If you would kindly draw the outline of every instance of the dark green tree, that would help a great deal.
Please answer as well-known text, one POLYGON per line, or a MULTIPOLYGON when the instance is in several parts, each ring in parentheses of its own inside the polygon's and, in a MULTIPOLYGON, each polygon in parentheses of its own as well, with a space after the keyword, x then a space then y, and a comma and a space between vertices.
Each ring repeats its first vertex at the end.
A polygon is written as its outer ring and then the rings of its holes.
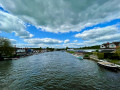
POLYGON ((9 39, 4 38, 0 38, 0 55, 3 56, 8 56, 6 57, 12 56, 14 52, 14 48, 13 48, 9 39))
POLYGON ((39 49, 40 53, 42 51, 42 47, 40 47, 39 49))
POLYGON ((70 48, 66 47, 66 50, 70 48))

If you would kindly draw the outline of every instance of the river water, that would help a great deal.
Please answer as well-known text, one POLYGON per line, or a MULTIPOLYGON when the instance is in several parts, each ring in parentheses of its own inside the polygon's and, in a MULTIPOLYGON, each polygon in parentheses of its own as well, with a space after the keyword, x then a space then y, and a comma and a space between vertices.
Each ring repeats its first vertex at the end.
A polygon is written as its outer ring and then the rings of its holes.
POLYGON ((89 60, 80 60, 76 58, 70 54, 65 52, 59 52, 49 52, 31 56, 23 58, 16 60, 8 61, 4 61, 0 62, 0 90, 120 90, 120 72, 113 72, 103 68, 99 67, 96 63, 96 62, 89 60))

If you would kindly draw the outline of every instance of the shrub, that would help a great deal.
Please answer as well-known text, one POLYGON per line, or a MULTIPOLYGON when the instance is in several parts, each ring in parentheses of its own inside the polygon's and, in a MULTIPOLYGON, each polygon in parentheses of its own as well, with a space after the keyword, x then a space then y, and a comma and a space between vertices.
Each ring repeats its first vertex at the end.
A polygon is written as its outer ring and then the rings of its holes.
POLYGON ((69 53, 74 54, 76 52, 72 51, 66 51, 69 53))
POLYGON ((98 53, 97 55, 99 59, 104 59, 104 53, 98 53))
POLYGON ((85 54, 84 57, 89 57, 89 55, 87 54, 85 54))
POLYGON ((116 50, 116 52, 115 52, 118 56, 120 59, 120 48, 119 46, 116 50))
POLYGON ((99 52, 98 48, 96 51, 97 52, 99 52))
POLYGON ((119 57, 117 53, 104 53, 104 58, 107 59, 114 59, 112 60, 116 59, 119 59, 119 57))
POLYGON ((97 52, 93 52, 93 55, 97 55, 98 53, 97 52))

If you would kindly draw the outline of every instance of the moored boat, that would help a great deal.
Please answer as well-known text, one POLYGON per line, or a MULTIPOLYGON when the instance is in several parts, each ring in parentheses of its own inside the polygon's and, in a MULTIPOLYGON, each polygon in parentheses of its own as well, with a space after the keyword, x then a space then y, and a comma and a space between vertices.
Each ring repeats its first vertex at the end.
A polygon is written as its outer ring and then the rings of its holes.
POLYGON ((82 56, 78 56, 77 58, 83 60, 83 57, 82 56))
POLYGON ((108 69, 118 71, 116 70, 120 70, 120 65, 116 65, 116 64, 105 61, 99 61, 97 64, 108 69))
POLYGON ((74 56, 79 59, 83 60, 83 57, 80 55, 75 54, 74 56))

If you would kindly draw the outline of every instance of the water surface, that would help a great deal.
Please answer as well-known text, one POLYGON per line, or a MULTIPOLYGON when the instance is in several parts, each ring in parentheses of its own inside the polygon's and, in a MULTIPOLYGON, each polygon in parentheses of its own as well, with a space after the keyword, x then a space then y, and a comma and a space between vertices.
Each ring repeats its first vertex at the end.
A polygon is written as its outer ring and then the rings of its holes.
POLYGON ((4 61, 0 62, 0 90, 49 90, 47 89, 56 90, 101 90, 120 90, 120 72, 113 72, 103 68, 99 67, 96 63, 96 62, 89 60, 80 60, 76 58, 70 54, 65 52, 46 52, 48 53, 44 53, 37 55, 35 55, 23 58, 16 60, 8 61, 4 61))

